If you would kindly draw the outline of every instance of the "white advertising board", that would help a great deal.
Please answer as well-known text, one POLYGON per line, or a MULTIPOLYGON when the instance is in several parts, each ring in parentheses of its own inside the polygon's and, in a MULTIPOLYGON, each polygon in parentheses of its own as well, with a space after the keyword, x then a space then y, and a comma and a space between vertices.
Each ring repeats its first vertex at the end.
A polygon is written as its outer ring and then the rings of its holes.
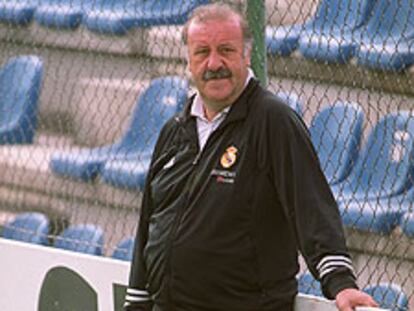
MULTIPOLYGON (((122 311, 122 301, 129 274, 130 263, 103 257, 99 257, 20 242, 8 240, 0 238, 0 311, 60 311, 64 310, 95 311, 122 311)), ((295 311, 337 311, 334 302, 317 297, 305 295, 299 295, 296 300, 295 311)), ((378 311, 381 309, 369 308, 357 308, 357 311, 378 311)))

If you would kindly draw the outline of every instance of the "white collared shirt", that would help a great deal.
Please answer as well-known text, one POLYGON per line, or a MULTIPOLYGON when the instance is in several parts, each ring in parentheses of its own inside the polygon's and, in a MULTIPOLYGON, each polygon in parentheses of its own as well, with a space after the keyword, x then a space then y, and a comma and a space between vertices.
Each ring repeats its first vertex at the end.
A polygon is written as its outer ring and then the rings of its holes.
MULTIPOLYGON (((198 137, 199 143, 200 151, 203 150, 208 138, 214 130, 216 130, 218 127, 224 120, 230 110, 231 106, 226 107, 219 113, 210 121, 206 117, 204 109, 204 102, 198 92, 194 99, 191 109, 190 114, 196 117, 198 137)), ((248 71, 248 75, 245 82, 244 89, 250 80, 250 79, 254 77, 253 71, 249 67, 248 71)))

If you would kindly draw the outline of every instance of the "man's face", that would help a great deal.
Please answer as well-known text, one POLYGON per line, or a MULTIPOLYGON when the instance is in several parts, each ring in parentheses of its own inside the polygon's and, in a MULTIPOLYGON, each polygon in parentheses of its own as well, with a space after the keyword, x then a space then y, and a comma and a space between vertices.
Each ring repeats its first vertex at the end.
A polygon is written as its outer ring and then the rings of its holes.
POLYGON ((250 52, 244 53, 244 45, 241 27, 237 18, 231 16, 224 20, 210 20, 201 22, 197 21, 191 23, 188 29, 188 39, 189 69, 191 73, 195 84, 200 94, 205 101, 213 103, 215 108, 220 110, 234 102, 243 90, 246 78, 248 73, 247 69, 250 64, 250 52))

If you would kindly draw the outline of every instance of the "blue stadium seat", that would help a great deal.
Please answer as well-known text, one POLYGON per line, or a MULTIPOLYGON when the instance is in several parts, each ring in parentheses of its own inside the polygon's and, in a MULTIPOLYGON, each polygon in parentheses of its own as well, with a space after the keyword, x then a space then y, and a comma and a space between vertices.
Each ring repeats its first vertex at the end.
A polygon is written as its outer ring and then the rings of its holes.
POLYGON ((83 23, 88 30, 100 33, 112 35, 123 35, 128 32, 131 28, 138 27, 147 27, 165 25, 175 25, 184 24, 192 10, 198 6, 208 3, 210 0, 156 0, 152 1, 110 0, 99 0, 93 8, 85 11, 85 19, 83 23))
POLYGON ((85 11, 85 17, 83 21, 84 26, 89 30, 94 32, 111 35, 123 35, 136 25, 136 20, 141 13, 145 1, 117 0, 97 0, 94 6, 85 11))
POLYGON ((378 303, 380 308, 382 308, 393 311, 408 311, 409 309, 408 300, 407 296, 399 285, 391 283, 381 283, 377 285, 371 285, 367 286, 362 290, 372 296, 377 303, 378 303))
POLYGON ((281 56, 287 56, 291 54, 297 47, 300 34, 302 30, 306 29, 307 24, 305 23, 303 24, 299 24, 276 26, 267 26, 266 29, 266 35, 265 33, 267 51, 270 55, 281 56))
POLYGON ((76 225, 70 226, 64 230, 61 234, 57 236, 54 245, 57 248, 88 254, 97 255, 102 255, 103 253, 102 249, 104 242, 104 235, 102 230, 100 227, 90 224, 85 224, 81 225, 76 225))
POLYGON ((87 8, 92 6, 94 2, 93 0, 41 0, 41 1, 36 10, 35 15, 35 19, 37 23, 43 26, 47 27, 60 29, 73 30, 77 28, 80 24, 83 17, 83 13, 87 8))
POLYGON ((275 94, 280 98, 289 106, 300 116, 302 117, 303 115, 303 104, 300 100, 297 94, 293 92, 286 92, 280 91, 275 94))
POLYGON ((375 0, 323 0, 320 5, 312 23, 308 25, 304 31, 300 34, 298 45, 299 50, 304 57, 320 61, 340 63, 345 63, 354 53, 359 32, 358 29, 367 22, 375 0))
POLYGON ((25 26, 31 22, 36 8, 36 0, 0 0, 0 22, 7 23, 13 25, 25 26))
POLYGON ((410 190, 395 196, 387 197, 379 199, 357 200, 350 200, 340 206, 342 217, 342 222, 346 227, 383 235, 389 235, 399 224, 402 228, 403 221, 403 217, 410 208, 414 197, 414 188, 411 188, 410 190))
POLYGON ((411 0, 401 0, 397 1, 383 0, 379 0, 373 9, 373 13, 361 36, 360 44, 356 52, 358 64, 372 68, 378 69, 399 71, 404 69, 414 63, 414 2, 411 0))
POLYGON ((43 64, 39 57, 35 56, 18 56, 10 59, 0 70, 0 112, 0 140, 0 144, 19 144, 32 143, 36 131, 38 116, 38 100, 42 82, 43 70, 43 64))
POLYGON ((102 182, 109 184, 115 187, 133 190, 142 190, 144 187, 151 160, 151 154, 135 154, 122 159, 113 160, 109 160, 105 163, 101 173, 101 178, 102 182))
POLYGON ((134 241, 135 241, 133 237, 129 237, 120 241, 116 247, 116 248, 111 257, 113 258, 122 260, 127 261, 131 261, 132 259, 133 253, 134 241))
POLYGON ((315 279, 309 272, 306 272, 301 274, 298 278, 298 289, 299 293, 323 297, 325 295, 323 295, 321 287, 320 282, 315 279))
POLYGON ((128 158, 128 155, 144 155, 151 154, 159 132, 164 123, 177 112, 181 110, 186 100, 188 91, 188 81, 176 76, 172 76, 154 79, 149 86, 138 99, 129 127, 119 142, 101 147, 89 149, 85 149, 75 152, 57 153, 53 155, 50 164, 52 172, 59 175, 83 181, 90 181, 97 177, 106 161, 128 158))
POLYGON ((3 228, 2 235, 4 238, 44 245, 48 245, 49 224, 49 220, 47 216, 41 213, 33 212, 26 212, 28 213, 23 213, 17 216, 11 221, 5 224, 3 228))
POLYGON ((414 129, 414 117, 412 113, 408 111, 398 111, 384 116, 374 127, 369 135, 366 143, 356 163, 349 176, 342 182, 331 187, 334 194, 341 207, 344 208, 353 201, 360 202, 366 200, 383 198, 400 194, 412 186, 413 174, 413 166, 412 161, 413 157, 414 129))
POLYGON ((328 181, 332 185, 343 181, 349 174, 358 157, 359 148, 363 130, 364 114, 360 106, 356 103, 336 101, 334 104, 323 109, 314 117, 309 128, 311 139, 316 150, 323 170, 328 181))

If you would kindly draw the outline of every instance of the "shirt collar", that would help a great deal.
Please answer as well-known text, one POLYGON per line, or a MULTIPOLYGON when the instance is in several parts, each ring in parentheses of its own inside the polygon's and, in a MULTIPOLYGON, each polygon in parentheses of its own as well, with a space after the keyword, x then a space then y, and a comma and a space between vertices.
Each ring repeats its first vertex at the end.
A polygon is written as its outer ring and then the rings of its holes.
MULTIPOLYGON (((197 91, 193 103, 191 107, 190 115, 201 119, 205 121, 207 121, 207 119, 204 112, 204 103, 201 97, 197 91)), ((212 121, 214 121, 220 118, 228 113, 231 107, 232 106, 228 106, 215 116, 212 121)), ((248 84, 251 78, 254 78, 254 74, 251 68, 248 68, 248 73, 244 86, 243 90, 245 89, 248 84)))

